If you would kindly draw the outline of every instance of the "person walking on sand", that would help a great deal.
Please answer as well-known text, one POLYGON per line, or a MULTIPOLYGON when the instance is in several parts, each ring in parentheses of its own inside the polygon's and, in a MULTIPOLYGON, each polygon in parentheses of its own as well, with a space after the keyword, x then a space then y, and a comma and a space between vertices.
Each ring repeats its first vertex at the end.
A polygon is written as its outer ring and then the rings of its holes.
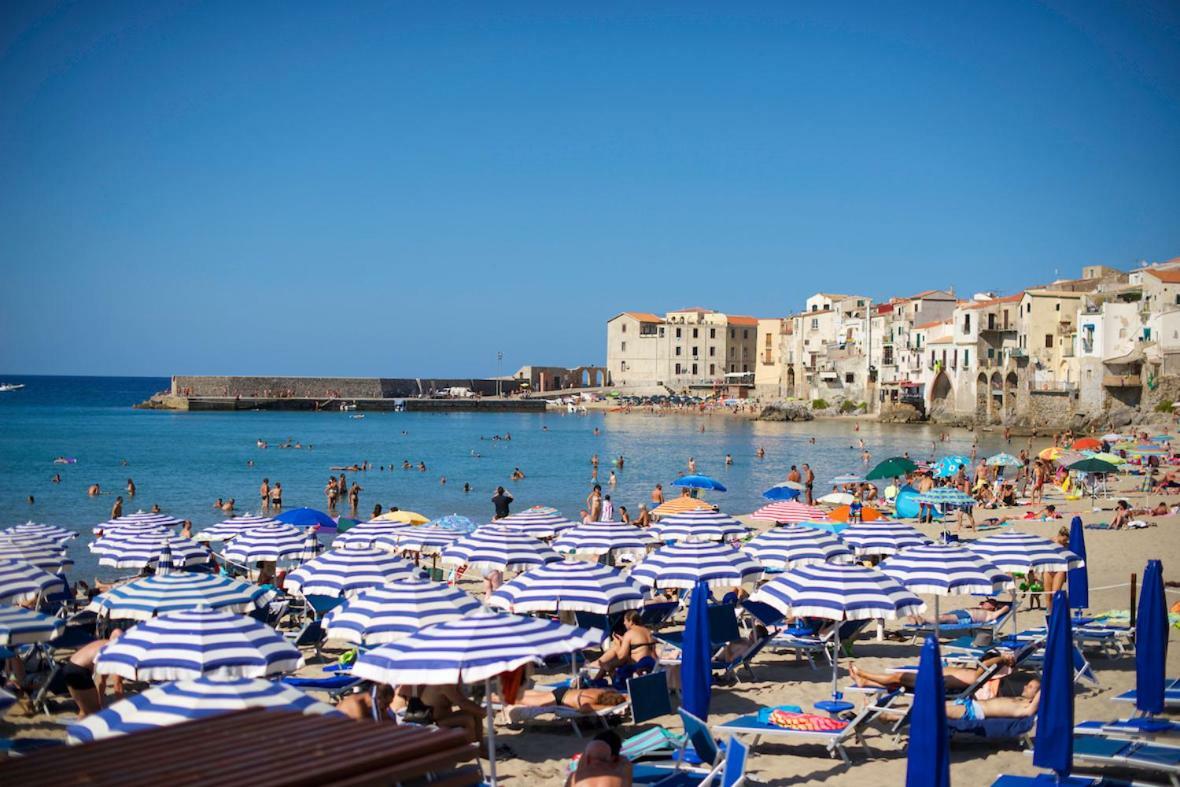
POLYGON ((270 494, 269 479, 264 477, 259 489, 260 501, 260 510, 265 511, 270 511, 270 494))
POLYGON ((112 507, 109 519, 115 520, 123 515, 123 500, 122 496, 117 496, 112 507))

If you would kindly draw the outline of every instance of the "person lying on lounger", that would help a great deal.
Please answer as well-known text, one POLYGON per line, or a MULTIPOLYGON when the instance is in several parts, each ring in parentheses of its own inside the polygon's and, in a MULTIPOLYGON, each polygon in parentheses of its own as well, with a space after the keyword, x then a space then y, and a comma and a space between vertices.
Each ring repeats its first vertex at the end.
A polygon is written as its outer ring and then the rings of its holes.
POLYGON ((947 719, 963 719, 971 721, 981 721, 988 718, 1018 719, 1030 717, 1036 713, 1039 699, 1040 681, 1034 679, 1025 686, 1019 697, 997 697, 986 699, 963 698, 945 703, 947 719))
MULTIPOLYGON (((1008 674, 1015 665, 1015 655, 1010 652, 1005 652, 984 659, 979 666, 973 668, 959 667, 946 667, 943 671, 943 680, 947 690, 960 691, 972 685, 992 666, 998 664, 1006 668, 998 672, 993 680, 989 680, 987 686, 983 687, 976 695, 994 696, 998 688, 999 681, 1008 674)), ((876 673, 864 670, 853 664, 848 668, 857 686, 882 688, 892 690, 899 688, 914 689, 918 674, 914 671, 899 671, 876 673)))
POLYGON ((639 611, 631 610, 624 615, 623 621, 625 632, 620 636, 616 636, 611 646, 595 661, 586 666, 597 670, 596 679, 604 678, 618 668, 633 665, 638 665, 645 660, 654 666, 655 661, 654 638, 650 630, 640 622, 639 611))
POLYGON ((541 707, 562 706, 586 712, 595 712, 618 706, 627 701, 627 697, 618 691, 608 688, 568 688, 563 686, 552 689, 532 689, 523 691, 513 705, 529 707, 541 707))
MULTIPOLYGON (((938 620, 939 624, 956 624, 987 623, 997 620, 1007 613, 1011 604, 993 599, 985 599, 976 607, 957 610, 940 614, 938 620)), ((910 622, 919 625, 933 625, 934 617, 916 616, 910 616, 910 622)))

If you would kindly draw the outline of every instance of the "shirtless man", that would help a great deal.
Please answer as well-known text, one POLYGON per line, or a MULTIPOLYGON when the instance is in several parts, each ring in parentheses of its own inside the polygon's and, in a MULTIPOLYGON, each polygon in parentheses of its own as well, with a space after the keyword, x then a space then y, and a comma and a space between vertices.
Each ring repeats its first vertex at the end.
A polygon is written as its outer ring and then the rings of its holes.
POLYGON ((815 475, 809 464, 804 463, 802 467, 802 482, 805 487, 805 494, 806 504, 810 506, 814 504, 814 491, 815 475))
POLYGON ((664 503, 664 496, 661 484, 656 484, 651 493, 651 501, 654 507, 664 503))
POLYGON ((271 508, 276 512, 281 512, 282 508, 282 488, 280 482, 276 482, 270 490, 270 496, 271 508))
MULTIPOLYGON (((1000 618, 1008 612, 1010 604, 991 599, 982 600, 978 607, 957 610, 940 614, 937 621, 941 624, 984 623, 991 622, 1000 618)), ((934 623, 933 617, 918 616, 910 616, 910 621, 918 625, 934 623)))
POLYGON ((578 763, 576 771, 568 778, 567 787, 629 787, 632 783, 632 765, 630 760, 620 754, 621 742, 617 733, 608 730, 597 735, 586 747, 578 763))
MULTIPOLYGON (((1009 651, 996 656, 984 659, 979 666, 973 668, 959 667, 944 667, 943 676, 945 688, 952 691, 960 691, 974 684, 989 667, 998 664, 1007 668, 1006 676, 1015 665, 1015 655, 1009 651)), ((916 684, 918 673, 911 671, 897 671, 876 673, 860 669, 855 663, 848 667, 856 686, 883 688, 891 690, 903 687, 911 690, 916 684)))
POLYGON ((101 496, 101 489, 99 484, 96 483, 89 486, 87 492, 88 496, 101 496))
MULTIPOLYGON (((94 683, 93 674, 95 661, 102 649, 107 645, 117 641, 123 632, 116 628, 111 634, 109 639, 96 640, 77 650, 63 667, 62 672, 69 693, 77 705, 80 719, 97 712, 102 708, 107 676, 100 676, 98 686, 94 683)), ((121 699, 123 695, 123 682, 121 677, 114 676, 115 695, 121 699)))
POLYGON ((597 660, 587 665, 598 670, 595 679, 602 679, 619 667, 636 664, 646 658, 655 659, 654 638, 650 630, 639 622, 640 617, 637 610, 629 610, 624 616, 623 621, 625 632, 597 660))
POLYGON ((989 718, 1026 718, 1036 713, 1039 701, 1040 681, 1034 679, 1025 686, 1019 697, 996 697, 989 699, 964 698, 946 703, 946 715, 948 719, 963 719, 979 721, 989 718))

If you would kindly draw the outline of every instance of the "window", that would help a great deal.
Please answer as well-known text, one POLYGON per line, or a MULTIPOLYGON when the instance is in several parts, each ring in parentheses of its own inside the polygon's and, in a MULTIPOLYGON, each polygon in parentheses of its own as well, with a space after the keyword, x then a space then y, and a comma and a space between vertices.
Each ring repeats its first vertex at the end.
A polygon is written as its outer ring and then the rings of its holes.
POLYGON ((1053 348, 1053 334, 1045 334, 1045 348, 1053 348))
POLYGON ((675 347, 674 353, 677 357, 681 355, 682 347, 678 345, 678 346, 675 347))
POLYGON ((964 315, 963 330, 964 333, 970 333, 971 329, 971 318, 970 314, 964 315))
POLYGON ((844 382, 850 384, 854 382, 854 373, 846 373, 844 382))
POLYGON ((748 339, 749 337, 749 330, 747 329, 743 329, 743 339, 748 339))
POLYGON ((715 374, 715 366, 712 362, 709 365, 709 375, 712 376, 715 374))
POLYGON ((987 356, 989 360, 995 358, 995 349, 990 347, 987 350, 987 356))
POLYGON ((715 328, 710 328, 709 331, 709 338, 716 338, 716 332, 715 328))
POLYGON ((681 374, 681 365, 680 363, 676 363, 674 368, 674 372, 677 376, 681 374))
POLYGON ((622 334, 627 332, 627 327, 626 323, 625 323, 621 325, 621 330, 622 334))
POLYGON ((694 358, 698 356, 699 352, 699 347, 695 346, 694 346, 690 349, 692 349, 692 355, 694 358))
POLYGON ((747 364, 743 364, 742 368, 742 372, 744 373, 749 371, 748 365, 747 364))
POLYGON ((658 330, 658 336, 662 338, 663 337, 665 336, 665 331, 664 327, 660 326, 658 330))
POLYGON ((711 357, 715 357, 716 346, 710 346, 709 349, 709 356, 711 357))
POLYGON ((698 336, 699 332, 697 328, 693 328, 692 331, 692 338, 698 338, 698 336))
POLYGON ((692 372, 690 372, 694 375, 698 374, 698 366, 695 362, 693 365, 692 363, 692 372))
POLYGON ((953 369, 957 368, 958 356, 958 351, 959 350, 955 349, 952 354, 951 368, 953 369))
POLYGON ((765 346, 769 349, 772 345, 772 336, 769 332, 765 336, 765 346))
POLYGON ((810 326, 811 330, 817 330, 818 328, 818 320, 817 318, 813 318, 812 317, 810 326))
POLYGON ((622 342, 621 343, 621 352, 626 352, 626 342, 624 341, 622 342))
POLYGON ((1060 302, 1059 302, 1055 304, 1055 311, 1060 312, 1061 308, 1061 306, 1060 302))
MULTIPOLYGON (((641 323, 639 332, 640 336, 652 336, 656 334, 657 330, 657 326, 652 323, 641 323)), ((659 330, 660 335, 663 335, 663 330, 661 327, 659 330)))
MULTIPOLYGON (((627 371, 627 366, 626 361, 621 361, 620 364, 620 371, 624 372, 627 371)), ((560 385, 559 381, 557 385, 560 385)))
POLYGON ((682 329, 679 327, 677 327, 675 333, 675 338, 679 339, 680 338, 682 337, 682 329))
POLYGON ((733 339, 734 337, 735 339, 735 329, 731 328, 729 330, 729 338, 733 339))
POLYGON ((970 351, 965 349, 963 352, 963 366, 964 370, 969 369, 969 361, 970 351))

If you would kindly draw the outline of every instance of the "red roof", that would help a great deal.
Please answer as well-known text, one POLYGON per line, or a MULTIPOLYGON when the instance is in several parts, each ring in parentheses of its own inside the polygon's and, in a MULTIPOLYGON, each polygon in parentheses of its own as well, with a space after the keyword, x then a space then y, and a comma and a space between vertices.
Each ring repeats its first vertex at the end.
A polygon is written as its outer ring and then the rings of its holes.
POLYGON ((727 323, 737 325, 756 326, 758 321, 754 317, 739 315, 729 315, 727 318, 727 323))
POLYGON ((961 308, 967 309, 977 309, 997 305, 1002 303, 1017 302, 1023 297, 1023 292, 1012 295, 971 303, 961 308))
POLYGON ((929 322, 914 326, 918 330, 933 328, 942 325, 947 324, 951 321, 945 320, 939 320, 935 321, 929 322))
POLYGON ((625 312, 622 314, 633 318, 641 322, 664 322, 663 318, 657 315, 651 313, 635 312, 625 312))
POLYGON ((1151 269, 1146 271, 1148 273, 1160 280, 1161 282, 1169 284, 1180 284, 1180 270, 1174 269, 1159 270, 1151 269))

